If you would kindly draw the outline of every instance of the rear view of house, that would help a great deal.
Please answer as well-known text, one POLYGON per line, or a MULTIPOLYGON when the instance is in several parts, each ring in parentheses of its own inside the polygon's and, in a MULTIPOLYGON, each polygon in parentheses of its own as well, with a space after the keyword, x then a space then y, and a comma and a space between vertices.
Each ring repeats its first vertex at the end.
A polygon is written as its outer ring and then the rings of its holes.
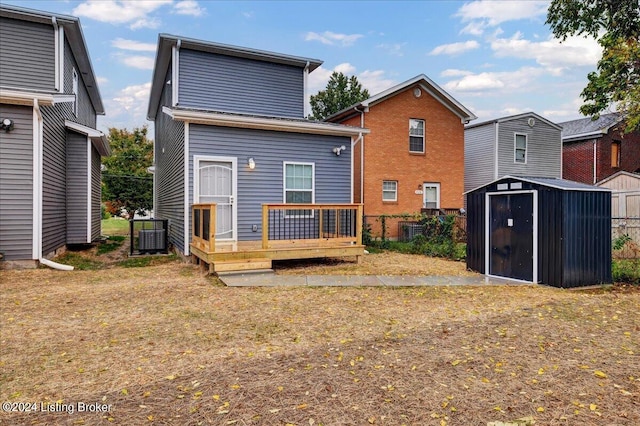
POLYGON ((79 21, 74 17, 9 6, 0 5, 0 241, 1 265, 33 266, 70 244, 87 244, 99 238, 101 230, 100 224, 101 178, 100 171, 101 157, 110 154, 107 139, 96 127, 96 115, 105 114, 79 21))
POLYGON ((366 129, 306 120, 304 110, 307 75, 322 64, 318 60, 162 34, 159 39, 147 119, 155 121, 154 173, 154 208, 157 218, 169 220, 169 239, 177 251, 187 255, 192 253, 209 264, 212 271, 271 266, 271 259, 317 257, 332 255, 360 255, 364 252, 360 239, 360 206, 353 204, 351 172, 352 144, 366 129))
POLYGON ((464 187, 467 192, 496 180, 506 175, 562 179, 562 146, 560 126, 532 112, 530 112, 470 125, 465 128, 465 172, 464 187))

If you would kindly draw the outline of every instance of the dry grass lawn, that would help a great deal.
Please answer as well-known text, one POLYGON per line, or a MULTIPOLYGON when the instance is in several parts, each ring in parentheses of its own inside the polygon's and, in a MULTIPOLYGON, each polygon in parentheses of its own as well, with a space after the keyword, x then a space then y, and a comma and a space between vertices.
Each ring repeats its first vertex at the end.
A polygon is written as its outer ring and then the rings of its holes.
POLYGON ((37 403, 38 410, 51 403, 63 412, 0 413, 0 424, 77 425, 81 424, 264 425, 479 425, 528 417, 526 424, 547 425, 640 425, 640 292, 635 289, 568 291, 540 286, 505 286, 404 288, 226 288, 191 265, 174 263, 143 268, 116 268, 94 271, 0 271, 0 401, 37 403), (107 405, 108 413, 78 412, 78 403, 107 405))

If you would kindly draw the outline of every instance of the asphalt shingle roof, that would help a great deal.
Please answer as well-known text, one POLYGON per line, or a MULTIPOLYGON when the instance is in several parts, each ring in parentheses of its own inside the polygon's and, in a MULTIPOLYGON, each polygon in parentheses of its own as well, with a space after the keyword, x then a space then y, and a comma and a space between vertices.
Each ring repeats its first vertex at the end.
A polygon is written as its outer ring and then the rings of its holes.
POLYGON ((593 120, 589 117, 575 120, 558 123, 563 128, 562 133, 562 137, 565 138, 577 135, 588 134, 605 130, 617 123, 620 119, 620 114, 616 113, 602 114, 597 120, 593 120))

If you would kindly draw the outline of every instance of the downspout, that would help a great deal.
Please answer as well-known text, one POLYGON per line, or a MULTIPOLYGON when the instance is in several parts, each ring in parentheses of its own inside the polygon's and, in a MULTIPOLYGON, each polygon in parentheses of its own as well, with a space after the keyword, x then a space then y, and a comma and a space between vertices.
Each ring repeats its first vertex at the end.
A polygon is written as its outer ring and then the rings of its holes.
POLYGON ((42 163, 41 161, 42 157, 41 149, 42 143, 42 133, 41 126, 43 118, 40 109, 37 99, 34 99, 34 110, 37 116, 38 125, 34 132, 38 132, 38 147, 34 147, 35 151, 37 148, 37 153, 34 153, 38 158, 37 164, 33 164, 34 168, 38 168, 37 190, 35 196, 38 197, 38 201, 37 206, 34 206, 34 216, 38 215, 36 227, 35 225, 33 232, 39 234, 38 241, 38 259, 39 263, 54 269, 61 270, 70 271, 74 269, 73 266, 57 263, 44 258, 42 255, 42 218, 41 214, 42 206, 41 198, 42 190, 42 175, 41 177, 42 163))
MULTIPOLYGON (((364 136, 361 132, 358 139, 361 143, 360 164, 360 203, 364 203, 364 136)), ((360 113, 360 127, 364 129, 364 111, 358 110, 357 106, 353 108, 355 111, 360 113)))
POLYGON ((52 25, 54 29, 54 87, 56 91, 61 92, 61 88, 59 84, 60 80, 59 42, 59 29, 55 15, 52 18, 52 25))
POLYGON ((594 139, 593 144, 593 184, 595 185, 597 181, 597 139, 594 139))
POLYGON ((307 61, 303 71, 303 112, 304 118, 307 118, 309 114, 309 104, 307 100, 308 90, 308 79, 310 62, 308 61, 307 61))

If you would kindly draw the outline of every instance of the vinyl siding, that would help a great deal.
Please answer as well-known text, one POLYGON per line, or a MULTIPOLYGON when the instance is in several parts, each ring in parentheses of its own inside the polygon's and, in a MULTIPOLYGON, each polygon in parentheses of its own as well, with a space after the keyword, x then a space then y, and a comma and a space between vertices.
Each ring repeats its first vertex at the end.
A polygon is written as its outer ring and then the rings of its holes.
POLYGON ((55 105, 41 108, 44 123, 43 128, 43 176, 42 223, 42 254, 46 256, 66 244, 66 131, 64 124, 66 104, 55 105))
POLYGON ((560 178, 562 173, 561 157, 562 153, 561 131, 552 127, 540 120, 537 120, 532 128, 527 124, 528 116, 499 123, 498 172, 498 178, 507 175, 560 178), (526 164, 514 163, 514 141, 516 133, 527 135, 527 143, 526 164))
POLYGON ((9 87, 51 91, 55 89, 55 48, 54 31, 51 25, 30 22, 6 18, 0 18, 0 86, 9 87))
POLYGON ((33 225, 32 221, 33 205, 33 112, 31 107, 0 104, 0 117, 6 117, 14 120, 14 129, 8 133, 1 131, 0 137, 0 252, 4 253, 6 260, 27 260, 32 259, 32 251, 33 225))
POLYGON ((251 129, 229 128, 190 124, 189 149, 190 174, 189 179, 189 201, 193 202, 194 167, 193 156, 198 155, 237 157, 238 178, 236 198, 238 241, 257 240, 261 239, 261 204, 266 203, 283 203, 283 162, 302 162, 315 164, 315 202, 319 204, 324 203, 351 203, 350 152, 350 138, 255 130, 251 129), (333 147, 342 145, 349 147, 339 157, 332 152, 333 147), (247 165, 247 157, 253 157, 256 162, 256 169, 250 170, 247 165), (252 231, 252 225, 258 225, 257 233, 252 231))
POLYGON ((465 145, 465 165, 464 190, 469 191, 494 180, 495 161, 494 163, 495 151, 494 141, 495 139, 495 124, 492 123, 482 126, 466 129, 464 133, 465 145))
POLYGON ((301 118, 304 114, 304 91, 303 70, 297 67, 192 50, 182 49, 179 55, 179 87, 178 104, 183 107, 260 115, 301 118))
MULTIPOLYGON (((169 219, 169 241, 180 251, 184 253, 184 123, 173 121, 170 117, 163 113, 161 106, 155 118, 154 162, 156 169, 154 177, 155 181, 155 197, 154 211, 156 219, 169 219)), ((160 105, 171 105, 171 85, 165 85, 161 99, 160 105)), ((166 81, 171 78, 171 69, 168 70, 166 81)))
POLYGON ((78 75, 78 95, 77 99, 78 105, 78 112, 76 116, 73 112, 73 104, 68 104, 70 114, 66 117, 73 121, 92 128, 96 128, 96 114, 88 94, 82 75, 78 67, 69 44, 65 39, 64 72, 64 94, 73 94, 73 69, 75 69, 78 75))
POLYGON ((101 235, 101 161, 101 157, 96 148, 92 145, 91 152, 91 212, 91 241, 97 241, 101 235))
POLYGON ((87 193, 88 189, 87 174, 88 167, 87 150, 87 137, 81 134, 69 131, 67 135, 66 165, 66 202, 67 244, 83 244, 87 243, 87 193))

